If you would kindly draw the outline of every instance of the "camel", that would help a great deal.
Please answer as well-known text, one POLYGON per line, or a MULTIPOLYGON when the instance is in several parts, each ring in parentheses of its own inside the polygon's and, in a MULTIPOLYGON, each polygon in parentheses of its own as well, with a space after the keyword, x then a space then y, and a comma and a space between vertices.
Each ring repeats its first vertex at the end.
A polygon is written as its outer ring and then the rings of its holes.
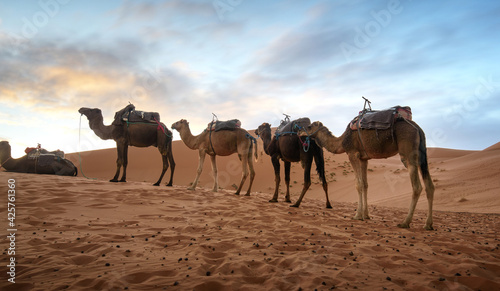
POLYGON ((211 160, 214 183, 212 191, 217 193, 218 189, 218 179, 216 161, 216 156, 226 156, 237 153, 242 165, 242 175, 240 184, 234 195, 239 195, 245 181, 248 176, 248 167, 250 170, 250 178, 249 185, 246 196, 250 196, 251 189, 255 175, 252 157, 252 150, 253 148, 256 161, 258 157, 256 141, 254 147, 253 143, 255 139, 245 130, 241 128, 236 128, 232 130, 210 131, 206 130, 197 136, 193 136, 190 129, 188 120, 181 119, 181 120, 172 124, 172 128, 178 131, 182 140, 187 147, 193 150, 198 150, 199 156, 199 163, 196 176, 194 181, 188 189, 193 190, 196 188, 202 171, 206 153, 210 156, 211 160))
POLYGON ((170 162, 171 171, 170 180, 166 186, 172 186, 175 164, 172 152, 172 132, 162 123, 136 123, 122 124, 115 122, 107 126, 103 124, 103 118, 102 111, 97 108, 87 108, 83 107, 79 109, 80 113, 88 118, 90 127, 98 137, 104 140, 112 139, 116 142, 117 148, 117 169, 115 175, 109 182, 126 182, 126 170, 128 162, 128 146, 143 147, 156 146, 162 156, 163 167, 161 174, 157 182, 152 185, 159 186, 165 173, 168 168, 170 162), (117 179, 123 166, 123 172, 120 180, 117 179))
POLYGON ((72 162, 45 150, 40 150, 40 155, 32 158, 27 155, 17 159, 11 158, 11 147, 8 141, 0 141, 0 168, 2 167, 11 172, 45 174, 52 174, 66 176, 77 176, 77 169, 72 162))
MULTIPOLYGON (((298 200, 290 207, 299 207, 304 196, 311 184, 311 178, 310 174, 313 158, 316 164, 317 169, 326 197, 326 208, 332 208, 328 196, 328 186, 325 175, 323 151, 312 139, 307 153, 303 148, 303 144, 297 134, 292 134, 282 135, 278 138, 272 137, 271 130, 271 125, 268 123, 262 123, 255 132, 263 141, 265 153, 271 157, 271 161, 273 165, 275 173, 275 189, 273 197, 269 202, 278 202, 278 196, 280 180, 280 159, 284 161, 286 190, 285 202, 291 203, 290 196, 290 172, 291 162, 301 162, 304 172, 304 183, 302 191, 298 200)), ((310 123, 309 118, 307 123, 310 123)))
POLYGON ((381 130, 369 129, 357 129, 362 131, 357 133, 348 126, 344 133, 339 137, 335 137, 321 122, 317 121, 299 131, 299 136, 309 136, 315 139, 318 144, 334 154, 346 153, 354 169, 359 200, 356 215, 352 218, 358 220, 371 219, 368 212, 367 195, 368 184, 367 179, 367 167, 369 159, 381 159, 391 157, 399 153, 402 163, 408 168, 413 191, 409 212, 405 220, 397 227, 409 228, 413 217, 414 211, 422 189, 418 173, 419 168, 425 185, 428 203, 428 216, 424 227, 427 231, 433 229, 432 209, 433 205, 434 187, 428 168, 425 136, 423 131, 415 122, 405 119, 396 119, 392 129, 381 130))

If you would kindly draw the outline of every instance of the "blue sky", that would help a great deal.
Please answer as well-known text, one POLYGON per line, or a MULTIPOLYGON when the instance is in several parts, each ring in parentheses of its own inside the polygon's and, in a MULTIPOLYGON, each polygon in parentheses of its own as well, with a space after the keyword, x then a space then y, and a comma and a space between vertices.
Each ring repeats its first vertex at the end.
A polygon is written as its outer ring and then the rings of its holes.
POLYGON ((426 131, 428 146, 480 150, 500 141, 500 34, 500 1, 296 1, 201 0, 143 1, 86 1, 68 0, 0 1, 0 140, 10 140, 14 156, 20 156, 26 146, 34 146, 38 143, 50 150, 58 148, 67 152, 114 147, 114 141, 102 141, 89 130, 87 120, 83 118, 80 132, 79 107, 97 107, 103 109, 105 124, 111 123, 114 113, 131 102, 140 110, 160 112, 163 123, 169 125, 182 118, 189 120, 194 134, 200 133, 215 112, 221 119, 239 118, 244 128, 253 129, 265 121, 277 126, 284 112, 295 118, 306 116, 323 122, 336 135, 341 135, 347 124, 362 108, 364 96, 370 99, 375 110, 398 105, 411 106, 414 120, 426 131))

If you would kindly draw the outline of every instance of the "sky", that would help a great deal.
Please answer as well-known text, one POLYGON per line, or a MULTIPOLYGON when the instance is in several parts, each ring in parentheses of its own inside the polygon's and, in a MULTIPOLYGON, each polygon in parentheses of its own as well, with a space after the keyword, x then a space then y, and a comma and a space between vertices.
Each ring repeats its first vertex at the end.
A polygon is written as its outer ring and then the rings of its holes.
MULTIPOLYGON (((67 153, 115 147, 115 141, 101 141, 89 128, 87 119, 77 112, 80 107, 101 108, 105 124, 111 124, 115 112, 132 102, 138 110, 160 112, 162 122, 168 126, 181 119, 188 119, 193 134, 200 134, 215 113, 220 120, 241 119, 243 129, 254 129, 264 122, 277 126, 285 113, 293 118, 308 117, 313 121, 319 120, 338 137, 363 107, 363 95, 371 101, 373 109, 384 109, 396 105, 411 106, 413 118, 425 131, 428 146, 472 150, 482 150, 500 141, 500 1, 469 1, 353 0, 337 1, 183 0, 159 1, 96 1, 64 0, 14 1, 0 0, 0 140, 9 140, 14 158, 23 156, 25 147, 40 145, 49 150, 61 149, 67 153)), ((180 139, 176 132, 173 139, 180 139)))

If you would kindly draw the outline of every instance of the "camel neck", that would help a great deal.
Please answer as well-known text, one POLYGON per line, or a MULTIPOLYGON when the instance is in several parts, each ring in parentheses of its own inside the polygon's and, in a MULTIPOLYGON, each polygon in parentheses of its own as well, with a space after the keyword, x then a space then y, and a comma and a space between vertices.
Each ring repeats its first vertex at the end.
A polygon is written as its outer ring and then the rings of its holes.
POLYGON ((268 148, 271 142, 271 132, 270 128, 269 130, 265 129, 267 130, 263 131, 261 135, 260 135, 263 142, 265 152, 269 155, 269 151, 268 148))
POLYGON ((344 153, 345 151, 342 145, 345 133, 342 136, 338 137, 334 136, 332 133, 325 129, 326 130, 320 130, 318 133, 318 139, 321 143, 323 147, 324 147, 329 151, 336 154, 344 153))
POLYGON ((193 149, 198 149, 199 142, 200 138, 200 135, 196 136, 193 136, 189 127, 190 126, 183 126, 179 132, 182 140, 188 148, 193 149))
POLYGON ((112 133, 111 135, 112 130, 112 126, 111 125, 107 126, 103 124, 103 120, 102 116, 100 116, 96 118, 89 121, 89 125, 90 127, 98 137, 104 140, 111 139, 112 139, 112 133))

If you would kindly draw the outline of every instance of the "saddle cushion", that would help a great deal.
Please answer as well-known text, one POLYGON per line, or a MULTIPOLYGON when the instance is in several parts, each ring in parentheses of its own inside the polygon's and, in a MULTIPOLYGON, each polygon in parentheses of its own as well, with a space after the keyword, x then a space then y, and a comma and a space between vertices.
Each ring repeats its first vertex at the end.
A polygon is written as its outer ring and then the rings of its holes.
POLYGON ((237 119, 231 119, 233 120, 224 121, 220 121, 210 122, 207 126, 207 131, 214 131, 216 132, 222 130, 235 130, 233 129, 241 128, 241 122, 237 119))
POLYGON ((126 113, 122 116, 123 121, 134 122, 148 122, 155 123, 160 122, 160 117, 159 113, 155 112, 147 112, 143 111, 133 110, 132 112, 126 113))
POLYGON ((129 104, 124 108, 117 112, 115 114, 114 120, 112 124, 115 125, 120 125, 124 122, 144 122, 155 123, 160 122, 160 117, 159 113, 155 112, 148 112, 135 110, 135 106, 133 104, 129 104))
POLYGON ((412 118, 411 108, 407 106, 406 107, 396 106, 389 109, 378 111, 372 111, 362 112, 350 122, 350 127, 352 130, 363 129, 378 129, 383 130, 391 128, 395 121, 401 118, 411 120, 412 118))
POLYGON ((304 127, 311 124, 310 119, 306 117, 302 118, 300 118, 289 122, 287 123, 282 121, 280 125, 277 129, 275 135, 280 135, 296 133, 298 131, 298 127, 296 126, 304 127))

